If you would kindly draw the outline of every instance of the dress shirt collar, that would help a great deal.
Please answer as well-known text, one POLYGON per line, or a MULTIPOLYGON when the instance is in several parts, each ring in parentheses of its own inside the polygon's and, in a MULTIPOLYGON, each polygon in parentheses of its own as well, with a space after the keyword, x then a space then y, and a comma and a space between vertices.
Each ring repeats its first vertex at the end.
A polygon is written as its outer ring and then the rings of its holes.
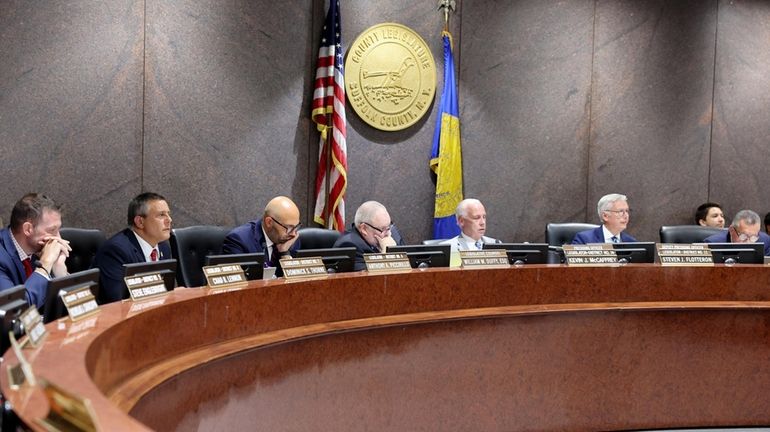
POLYGON ((27 254, 19 244, 15 238, 14 234, 13 233, 9 227, 9 233, 13 243, 16 249, 20 259, 23 262, 25 259, 30 258, 30 260, 32 256, 31 254, 27 254))
MULTIPOLYGON (((476 240, 475 240, 461 232, 460 237, 458 240, 465 243, 465 249, 468 250, 477 250, 476 244, 476 240)), ((479 241, 483 242, 483 236, 479 241)))
MULTIPOLYGON (((139 244, 143 254, 146 262, 150 262, 151 260, 150 254, 154 248, 145 240, 132 229, 131 231, 135 236, 139 244)), ((161 260, 160 252, 158 249, 158 260, 161 260)))
POLYGON ((604 242, 607 243, 613 243, 612 238, 613 236, 617 238, 617 243, 621 243, 621 232, 616 235, 612 234, 606 227, 603 223, 602 227, 604 238, 604 242))

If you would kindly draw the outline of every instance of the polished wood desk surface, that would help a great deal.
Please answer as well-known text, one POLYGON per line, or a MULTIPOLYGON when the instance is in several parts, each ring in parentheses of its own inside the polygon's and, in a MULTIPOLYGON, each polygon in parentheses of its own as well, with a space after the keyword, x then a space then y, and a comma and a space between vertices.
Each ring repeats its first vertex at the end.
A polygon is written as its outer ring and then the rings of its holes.
MULTIPOLYGON (((518 346, 531 351, 559 351, 559 335, 569 334, 579 346, 597 345, 614 328, 631 328, 644 343, 666 346, 659 354, 665 358, 709 352, 712 359, 692 369, 713 378, 716 359, 727 356, 732 343, 753 347, 741 362, 731 357, 732 367, 747 375, 733 385, 740 388, 744 411, 738 416, 727 399, 735 397, 735 389, 704 402, 683 401, 677 417, 689 422, 681 426, 770 423, 770 408, 767 402, 757 400, 760 386, 770 385, 768 373, 757 369, 770 358, 770 343, 765 323, 770 321, 770 269, 763 266, 667 267, 641 264, 607 268, 580 268, 546 265, 484 270, 431 269, 391 275, 341 274, 324 279, 295 282, 281 280, 251 282, 247 288, 230 291, 179 288, 165 297, 135 303, 127 302, 107 304, 97 316, 74 323, 63 320, 48 325, 49 334, 40 348, 24 350, 36 374, 91 400, 103 430, 143 430, 147 428, 127 412, 158 429, 177 427, 187 414, 183 411, 206 403, 207 389, 221 372, 253 357, 263 356, 281 346, 307 347, 326 341, 347 341, 365 334, 373 337, 361 346, 340 342, 321 351, 329 358, 308 347, 301 363, 314 359, 330 364, 353 355, 345 349, 361 349, 356 358, 367 358, 366 351, 394 343, 393 328, 432 335, 437 325, 448 326, 450 336, 461 337, 474 328, 475 339, 454 342, 476 347, 479 335, 487 334, 518 342, 507 354, 513 357, 518 346), (698 331, 706 348, 688 339, 689 346, 670 346, 655 337, 672 333, 680 326, 698 331), (163 405, 181 393, 197 393, 200 400, 176 402, 173 409, 163 405), (513 324, 528 316, 549 316, 524 330, 513 324), (593 331, 576 335, 571 329, 576 319, 593 331), (719 328, 733 328, 734 335, 722 333, 719 328), (185 384, 184 391, 168 383, 185 384), (721 338, 715 349, 712 338, 721 338), (482 327, 498 321, 506 324, 482 327), (655 326, 645 327, 650 319, 655 326)), ((602 400, 610 411, 630 410, 628 417, 644 414, 653 422, 622 423, 610 413, 600 417, 572 397, 567 405, 539 400, 539 407, 528 405, 539 387, 548 387, 547 376, 532 373, 529 392, 513 397, 510 389, 499 398, 528 412, 540 410, 544 416, 516 417, 506 405, 503 417, 517 420, 517 428, 564 429, 678 426, 668 420, 674 416, 648 401, 617 402, 618 394, 606 394, 602 400), (562 411, 562 423, 556 422, 548 407, 562 411), (574 414, 584 410, 588 419, 574 414)), ((48 410, 39 388, 9 389, 6 372, 1 372, 0 385, 20 417, 31 426, 48 410)), ((675 393, 692 398, 699 375, 666 376, 666 371, 652 368, 671 386, 685 386, 675 393)), ((496 357, 476 373, 505 377, 509 361, 496 357)), ((511 425, 500 419, 486 425, 472 404, 469 412, 483 431, 509 429, 511 425)), ((598 373, 591 361, 578 364, 568 363, 575 376, 592 376, 598 373)), ((541 357, 519 359, 523 368, 553 372, 541 357)), ((624 346, 625 337, 614 342, 626 350, 618 359, 629 361, 639 346, 624 346)), ((614 368, 611 354, 596 354, 604 368, 614 368)), ((460 408, 445 413, 434 406, 443 419, 469 405, 464 399, 460 408)), ((423 389, 417 394, 439 396, 454 389, 446 388, 433 393, 423 389)), ((2 369, 17 363, 12 352, 8 352, 2 369)), ((489 390, 468 387, 469 398, 489 390)), ((267 379, 262 371, 250 378, 255 382, 267 379)), ((619 382, 629 379, 628 373, 613 376, 619 382)), ((589 380, 580 382, 596 391, 596 384, 589 380)), ((428 412, 425 424, 437 424, 428 412)), ((550 389, 555 400, 560 398, 558 389, 550 389)), ((373 422, 370 429, 389 429, 373 422)), ((383 420, 369 411, 371 421, 383 420)), ((417 429, 420 418, 409 423, 417 429)), ((356 391, 342 387, 341 393, 356 391)))

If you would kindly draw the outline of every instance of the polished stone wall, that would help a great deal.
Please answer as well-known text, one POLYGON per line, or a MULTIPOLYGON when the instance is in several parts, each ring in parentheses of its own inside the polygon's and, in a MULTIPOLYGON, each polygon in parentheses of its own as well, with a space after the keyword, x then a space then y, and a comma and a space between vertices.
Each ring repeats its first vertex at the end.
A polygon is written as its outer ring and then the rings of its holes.
MULTIPOLYGON (((487 203, 490 235, 509 241, 542 241, 546 221, 595 221, 595 201, 606 192, 627 193, 634 211, 629 231, 642 240, 656 240, 659 225, 689 223, 694 208, 706 199, 724 202, 728 216, 746 206, 762 213, 770 209, 762 179, 768 176, 767 139, 770 134, 770 53, 770 3, 759 0, 628 0, 508 1, 460 1, 450 23, 455 42, 464 151, 465 193, 487 203)), ((6 223, 14 201, 26 191, 40 189, 66 205, 66 225, 100 228, 111 234, 122 227, 128 199, 143 190, 159 191, 170 199, 176 226, 199 224, 236 225, 256 216, 269 197, 282 193, 296 198, 307 224, 311 219, 318 136, 309 116, 316 51, 327 4, 321 0, 258 1, 236 0, 117 0, 109 2, 31 2, 8 0, 0 11, 0 156, 6 181, 0 191, 0 214, 6 223)), ((348 109, 348 222, 361 202, 374 198, 384 203, 410 243, 430 236, 434 191, 428 163, 436 112, 435 102, 430 116, 405 131, 390 133, 373 130, 348 109)), ((343 40, 348 44, 365 29, 380 22, 398 22, 413 28, 431 45, 441 81, 442 56, 440 38, 443 20, 432 1, 342 1, 343 40)))

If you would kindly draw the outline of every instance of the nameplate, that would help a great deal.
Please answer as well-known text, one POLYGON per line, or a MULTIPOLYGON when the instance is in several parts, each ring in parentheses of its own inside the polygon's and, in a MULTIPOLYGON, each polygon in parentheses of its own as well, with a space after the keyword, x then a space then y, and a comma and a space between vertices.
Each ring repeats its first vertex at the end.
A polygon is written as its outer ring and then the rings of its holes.
POLYGON ((713 257, 709 247, 705 244, 676 244, 658 243, 656 247, 661 266, 714 266, 713 257))
POLYGON ((61 290, 59 294, 68 312, 71 321, 76 321, 99 312, 99 307, 93 294, 90 289, 90 286, 82 286, 84 287, 61 290))
POLYGON ((284 277, 289 280, 296 279, 318 278, 328 276, 325 266, 321 257, 309 257, 305 258, 288 258, 280 259, 281 266, 283 270, 284 277))
POLYGON ((124 277, 124 280, 129 291, 132 300, 135 301, 167 294, 168 290, 165 285, 163 276, 161 272, 151 273, 124 277))
POLYGON ((42 390, 48 401, 49 411, 45 418, 36 420, 47 430, 60 431, 77 431, 96 432, 97 430, 94 412, 89 400, 75 395, 52 383, 41 378, 40 382, 42 390))
POLYGON ((374 253, 364 254, 364 261, 368 272, 375 273, 385 273, 406 272, 412 270, 408 255, 400 252, 401 253, 374 253))
POLYGON ((618 266, 617 254, 611 244, 605 243, 596 243, 598 244, 576 245, 564 245, 563 249, 568 266, 618 266))
POLYGON ((480 268, 508 268, 510 265, 506 251, 502 249, 490 249, 486 250, 476 250, 460 251, 461 267, 465 269, 480 268))
POLYGON ((33 305, 20 315, 19 319, 24 327, 29 343, 34 347, 37 347, 47 333, 46 329, 43 322, 43 319, 39 313, 37 308, 33 305))
POLYGON ((208 287, 212 289, 217 289, 239 287, 247 284, 248 282, 242 267, 238 264, 222 264, 224 265, 203 266, 203 271, 206 278, 208 287))
POLYGON ((7 370, 10 388, 17 391, 23 384, 27 383, 32 386, 36 385, 36 379, 31 366, 23 352, 20 344, 16 339, 12 331, 9 331, 9 339, 15 355, 19 363, 17 365, 7 367, 7 370))

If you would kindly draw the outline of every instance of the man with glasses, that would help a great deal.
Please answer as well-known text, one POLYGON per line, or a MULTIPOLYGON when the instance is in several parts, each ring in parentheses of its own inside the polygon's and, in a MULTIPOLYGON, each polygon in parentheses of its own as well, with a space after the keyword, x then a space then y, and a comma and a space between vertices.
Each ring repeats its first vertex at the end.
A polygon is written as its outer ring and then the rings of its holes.
POLYGON ((598 201, 597 208, 597 213, 602 224, 599 228, 578 232, 574 238, 571 244, 608 243, 637 242, 635 238, 624 232, 627 227, 630 218, 631 210, 629 207, 626 196, 621 194, 609 194, 604 196, 598 201))
POLYGON ((127 228, 119 232, 105 242, 97 252, 92 266, 100 269, 100 288, 98 298, 100 304, 110 303, 129 297, 129 293, 124 281, 124 264, 157 261, 171 258, 170 246, 168 242, 171 234, 172 219, 168 203, 164 197, 156 193, 146 192, 135 197, 129 204, 127 214, 127 228))
POLYGON ((354 271, 365 270, 364 254, 371 253, 386 252, 386 247, 394 245, 405 245, 397 229, 393 224, 390 216, 384 205, 375 201, 367 201, 357 208, 352 229, 344 234, 335 242, 334 247, 356 247, 356 253, 354 271))
POLYGON ((728 233, 719 233, 708 237, 703 241, 706 243, 751 243, 762 242, 764 245, 764 256, 770 256, 770 235, 760 231, 761 220, 759 215, 755 212, 751 210, 741 210, 735 216, 727 232, 728 233))
POLYGON ((456 221, 461 230, 460 235, 445 241, 441 244, 450 244, 453 251, 478 250, 483 249, 483 245, 487 243, 500 243, 501 241, 484 235, 486 232, 486 212, 484 206, 478 199, 469 198, 461 201, 456 208, 456 221))
POLYGON ((251 221, 230 231, 224 240, 222 254, 264 253, 265 261, 267 266, 276 268, 276 276, 284 276, 280 264, 280 258, 294 256, 299 247, 298 230, 301 226, 299 209, 292 200, 284 196, 278 196, 269 201, 261 219, 251 221))

